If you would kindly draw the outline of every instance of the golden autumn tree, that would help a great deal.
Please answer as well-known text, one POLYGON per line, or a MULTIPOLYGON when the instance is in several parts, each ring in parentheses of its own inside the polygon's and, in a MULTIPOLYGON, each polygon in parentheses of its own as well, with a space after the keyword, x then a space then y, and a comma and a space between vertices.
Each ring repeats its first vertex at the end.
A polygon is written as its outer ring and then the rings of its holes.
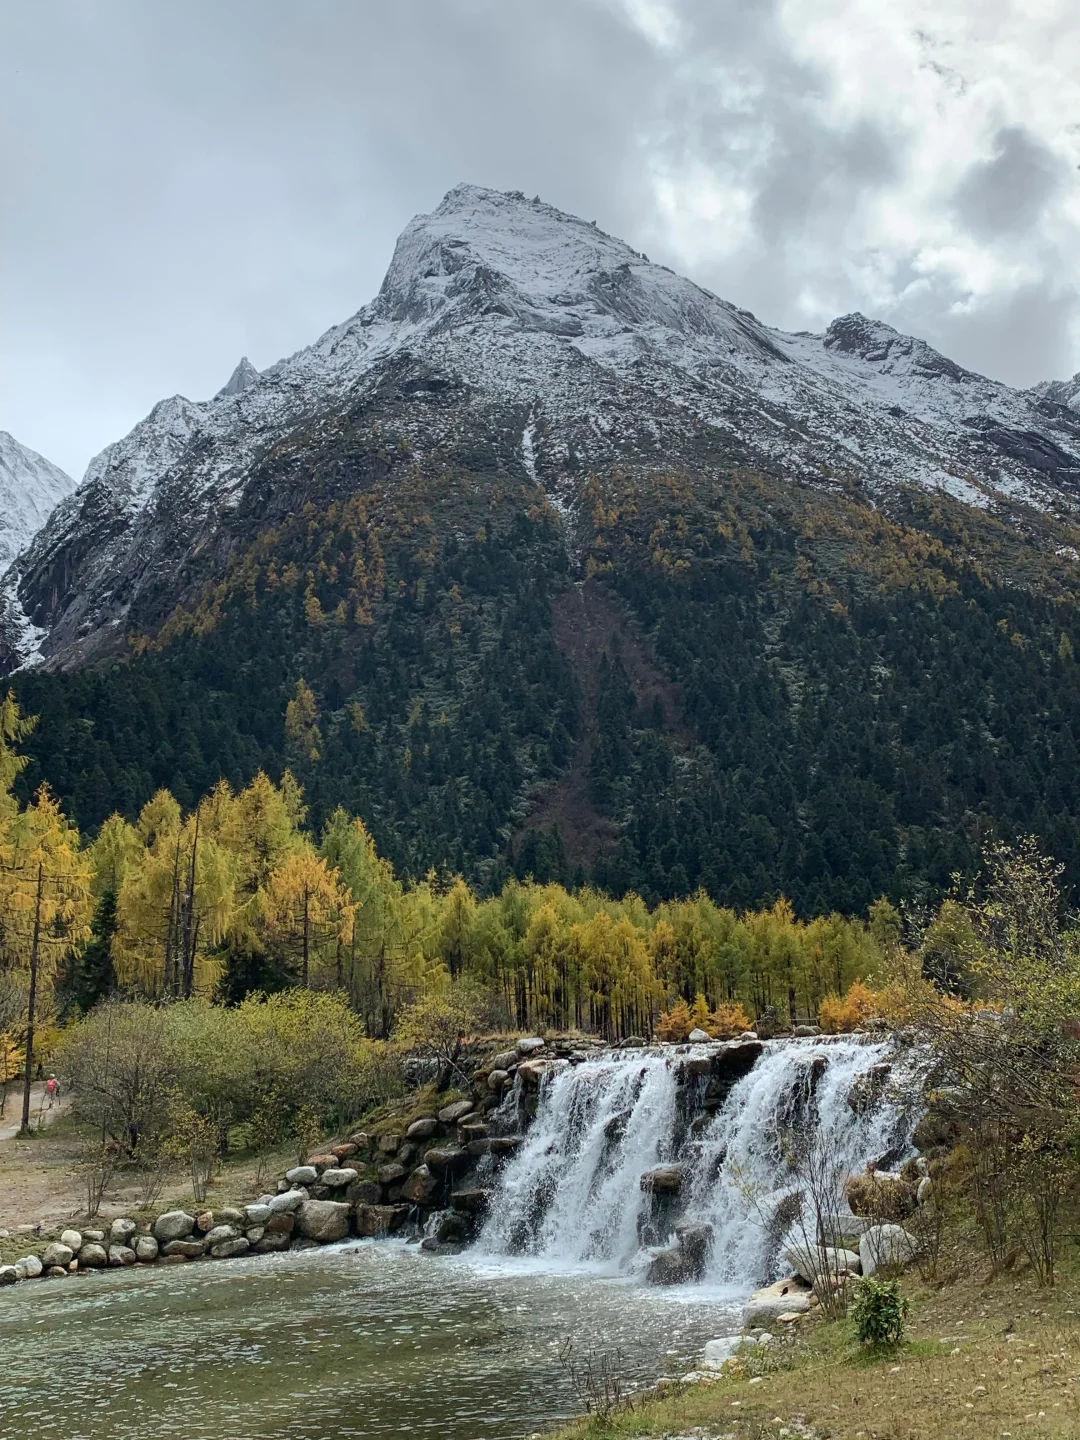
POLYGON ((31 804, 22 810, 8 808, 0 844, 0 922, 5 964, 28 971, 22 1130, 28 1132, 36 1027, 40 1005, 64 954, 89 936, 92 913, 92 867, 90 854, 82 848, 79 832, 70 824, 56 800, 44 785, 31 804))
POLYGON ((343 948, 352 938, 357 907, 339 874, 309 845, 290 851, 270 876, 259 897, 260 935, 266 950, 282 962, 303 988, 332 976, 339 988, 343 983, 343 948))
POLYGON ((321 756, 323 740, 318 724, 319 714, 315 694, 302 676, 297 682, 294 697, 287 703, 285 717, 285 730, 288 738, 298 751, 312 761, 318 760, 321 756))

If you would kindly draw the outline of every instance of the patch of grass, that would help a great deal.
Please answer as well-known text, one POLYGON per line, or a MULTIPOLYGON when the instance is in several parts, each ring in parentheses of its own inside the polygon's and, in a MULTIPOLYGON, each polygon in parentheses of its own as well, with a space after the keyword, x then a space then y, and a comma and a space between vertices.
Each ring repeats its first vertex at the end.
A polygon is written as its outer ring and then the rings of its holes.
POLYGON ((1080 1427, 1080 1306, 1075 1297, 1080 1268, 1073 1257, 1054 1291, 1040 1290, 1029 1275, 984 1278, 985 1263, 976 1258, 962 1279, 940 1290, 923 1286, 911 1275, 903 1283, 911 1299, 910 1340, 893 1350, 873 1352, 859 1346, 851 1319, 831 1323, 815 1320, 801 1324, 798 1343, 759 1362, 751 1358, 740 1373, 639 1402, 633 1413, 617 1416, 606 1428, 581 1420, 562 1432, 562 1440, 596 1440, 600 1437, 685 1435, 698 1428, 710 1436, 731 1435, 741 1440, 773 1440, 787 1431, 793 1437, 805 1434, 829 1440, 995 1440, 1007 1434, 1014 1440, 1079 1440, 1080 1427))

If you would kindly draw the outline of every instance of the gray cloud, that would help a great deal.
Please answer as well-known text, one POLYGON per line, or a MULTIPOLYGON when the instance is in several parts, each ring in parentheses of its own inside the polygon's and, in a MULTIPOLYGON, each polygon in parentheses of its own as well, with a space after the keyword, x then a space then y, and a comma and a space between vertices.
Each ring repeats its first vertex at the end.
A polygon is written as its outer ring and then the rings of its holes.
MULTIPOLYGON (((1 241, 8 286, 0 367, 0 425, 75 472, 166 394, 212 395, 244 352, 263 367, 350 314, 375 293, 401 227, 460 180, 531 192, 590 219, 777 324, 796 326, 824 323, 840 310, 878 308, 964 350, 963 362, 1023 383, 1080 365, 1069 349, 1073 312, 1052 279, 1065 271, 1061 250, 1047 245, 1040 279, 1004 282, 975 306, 947 276, 914 287, 920 236, 905 250, 871 229, 873 205, 908 182, 914 134, 877 104, 831 108, 837 75, 792 38, 789 13, 767 0, 670 0, 667 39, 636 23, 628 0, 321 0, 317 6, 289 0, 188 0, 179 10, 132 0, 50 0, 50 4, 0 7, 0 116, 9 135, 1 241), (711 245, 678 208, 699 185, 739 197, 745 234, 722 212, 711 245), (891 278, 885 300, 869 300, 859 277, 868 257, 891 278), (658 205, 658 183, 674 186, 675 212, 658 205)), ((956 193, 924 216, 928 234, 941 217, 991 244, 1013 237, 999 196, 1023 190, 1026 214, 1050 212, 1065 181, 1036 134, 1005 124, 994 156, 970 170, 956 193)))
POLYGON ((1064 165, 1048 148, 1019 125, 1001 126, 994 138, 992 158, 972 165, 956 189, 954 201, 958 213, 974 234, 990 239, 1025 232, 1037 226, 1050 199, 1068 178, 1064 165))

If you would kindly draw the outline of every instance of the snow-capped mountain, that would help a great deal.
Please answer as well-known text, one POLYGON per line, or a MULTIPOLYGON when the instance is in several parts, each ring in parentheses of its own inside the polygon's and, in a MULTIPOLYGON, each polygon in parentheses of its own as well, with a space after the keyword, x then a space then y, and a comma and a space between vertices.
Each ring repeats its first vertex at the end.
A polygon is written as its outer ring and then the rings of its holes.
POLYGON ((36 452, 21 444, 5 431, 0 431, 0 570, 4 570, 41 529, 57 505, 76 488, 76 482, 58 467, 36 452))
POLYGON ((385 484, 391 485, 396 459, 485 453, 484 465, 540 482, 572 531, 582 484, 590 472, 610 466, 751 466, 805 485, 853 489, 884 508, 907 486, 939 491, 1018 523, 1033 514, 1071 526, 1080 508, 1080 412, 1069 382, 1020 393, 957 366, 924 343, 857 314, 839 318, 822 335, 780 333, 589 224, 536 199, 462 185, 405 228, 376 299, 307 348, 259 373, 245 358, 212 400, 165 399, 125 437, 93 459, 79 488, 62 503, 7 577, 21 614, 8 616, 13 664, 28 655, 16 632, 36 634, 36 654, 63 666, 107 650, 132 626, 151 629, 228 555, 238 514, 256 526, 302 502, 311 484, 349 486, 347 467, 327 459, 361 416, 385 425, 385 484), (267 485, 268 468, 291 454, 288 484, 267 485))

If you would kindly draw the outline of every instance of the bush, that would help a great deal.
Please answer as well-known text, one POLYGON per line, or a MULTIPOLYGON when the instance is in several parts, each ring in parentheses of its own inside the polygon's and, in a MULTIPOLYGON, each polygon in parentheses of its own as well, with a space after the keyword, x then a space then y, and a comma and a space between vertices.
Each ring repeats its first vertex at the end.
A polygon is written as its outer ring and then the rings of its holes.
POLYGON ((849 988, 845 996, 831 995, 824 999, 819 1008, 819 1025, 824 1032, 830 1034, 843 1034, 850 1033, 864 1026, 879 1013, 879 1002, 874 993, 860 980, 856 980, 849 988))
POLYGON ((684 1042, 695 1028, 702 1028, 714 1039, 729 1039, 751 1028, 750 1019, 739 1002, 722 1002, 713 1013, 709 1011, 704 996, 699 994, 692 1009, 684 999, 680 999, 669 1011, 662 1013, 657 1026, 657 1035, 662 1041, 684 1042))
POLYGON ((862 1278, 857 1282, 852 1312, 859 1342, 864 1346, 878 1348, 897 1346, 903 1341, 908 1302, 901 1294, 897 1280, 878 1280, 871 1278, 862 1278))

